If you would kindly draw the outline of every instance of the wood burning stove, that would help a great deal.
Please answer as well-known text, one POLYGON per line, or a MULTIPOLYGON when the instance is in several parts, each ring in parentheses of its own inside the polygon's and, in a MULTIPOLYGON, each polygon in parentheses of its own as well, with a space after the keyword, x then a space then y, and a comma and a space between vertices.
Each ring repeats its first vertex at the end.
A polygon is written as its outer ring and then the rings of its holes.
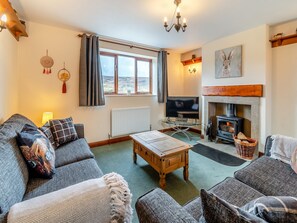
POLYGON ((243 118, 235 116, 235 105, 233 104, 227 104, 227 113, 226 115, 222 115, 216 116, 217 118, 217 130, 216 143, 218 139, 220 139, 225 140, 230 142, 234 142, 233 137, 233 135, 237 135, 238 133, 243 131, 243 118))

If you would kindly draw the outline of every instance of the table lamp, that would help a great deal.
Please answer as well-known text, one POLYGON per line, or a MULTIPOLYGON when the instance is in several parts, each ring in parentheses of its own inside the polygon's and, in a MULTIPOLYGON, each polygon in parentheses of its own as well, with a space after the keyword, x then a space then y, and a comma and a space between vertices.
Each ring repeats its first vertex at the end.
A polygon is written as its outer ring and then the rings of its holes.
POLYGON ((49 120, 53 119, 53 112, 44 112, 42 118, 42 123, 43 125, 49 121, 49 120))

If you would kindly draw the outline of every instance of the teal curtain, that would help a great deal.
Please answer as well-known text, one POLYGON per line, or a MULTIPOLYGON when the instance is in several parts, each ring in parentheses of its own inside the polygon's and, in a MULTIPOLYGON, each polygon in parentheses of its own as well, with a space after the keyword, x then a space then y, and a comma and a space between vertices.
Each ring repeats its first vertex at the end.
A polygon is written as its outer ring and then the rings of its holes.
POLYGON ((80 60, 79 75, 79 106, 100 106, 105 105, 105 101, 103 84, 103 80, 100 59, 99 44, 99 40, 98 36, 92 35, 88 36, 85 34, 83 34, 81 40, 80 60))

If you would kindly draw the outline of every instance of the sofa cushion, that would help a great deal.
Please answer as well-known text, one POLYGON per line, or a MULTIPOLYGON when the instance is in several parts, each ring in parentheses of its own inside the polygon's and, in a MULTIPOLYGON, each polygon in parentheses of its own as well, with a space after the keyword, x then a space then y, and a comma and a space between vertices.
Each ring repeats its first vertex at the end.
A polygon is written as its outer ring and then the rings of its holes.
POLYGON ((235 178, 250 186, 264 194, 268 196, 293 196, 297 197, 297 192, 296 188, 297 182, 297 175, 288 164, 286 164, 278 160, 276 160, 266 156, 263 156, 253 161, 250 165, 249 165, 239 171, 235 172, 235 178))
MULTIPOLYGON (((252 200, 259 197, 263 196, 263 194, 235 179, 230 177, 228 177, 223 181, 211 188, 209 191, 213 193, 232 204, 238 206, 242 206, 252 200), (242 196, 243 193, 246 196, 242 196)), ((202 214, 202 209, 201 198, 199 197, 185 204, 183 208, 189 213, 198 221, 200 217, 202 214)))
POLYGON ((207 222, 212 223, 210 222, 221 223, 231 222, 246 223, 263 223, 267 222, 263 220, 255 215, 253 215, 248 212, 239 209, 238 207, 231 204, 212 193, 206 191, 202 189, 201 192, 201 196, 203 211, 203 215, 206 221, 207 222))
POLYGON ((56 149, 56 146, 53 135, 51 131, 51 129, 49 123, 47 122, 46 124, 39 128, 46 136, 49 140, 53 148, 56 149))
POLYGON ((61 146, 55 150, 56 155, 56 159, 55 163, 56 167, 64 166, 65 165, 85 159, 91 158, 95 157, 94 156, 89 147, 85 139, 83 138, 84 139, 79 139, 65 144, 61 146))
POLYGON ((28 169, 25 161, 17 144, 16 138, 17 132, 21 131, 21 130, 25 124, 29 124, 34 125, 32 122, 23 116, 18 114, 15 114, 6 121, 0 126, 0 180, 0 208, 2 212, 0 215, 0 219, 5 218, 6 214, 11 206, 16 203, 21 201, 24 195, 29 176, 28 169))
POLYGON ((297 221, 297 199, 296 197, 284 196, 265 196, 254 200, 248 203, 241 208, 242 209, 249 212, 250 213, 258 216, 270 223, 296 223, 297 221))
POLYGON ((71 117, 63 119, 61 119, 49 120, 49 121, 51 128, 52 133, 56 144, 56 147, 58 147, 63 144, 77 139, 78 137, 74 126, 73 121, 71 117))
POLYGON ((65 187, 87 180, 101 177, 103 174, 99 168, 95 160, 93 159, 87 159, 57 168, 55 176, 51 179, 33 178, 29 180, 26 192, 24 196, 24 200, 26 200, 38 196, 51 192, 56 191, 65 187))
POLYGON ((152 222, 173 223, 178 223, 182 222, 193 223, 197 223, 197 221, 188 213, 170 196, 166 192, 159 188, 157 188, 152 190, 138 198, 135 205, 138 217, 139 222, 143 223, 147 222, 154 223, 152 222))
POLYGON ((18 133, 17 140, 19 146, 21 150, 23 155, 26 160, 29 167, 36 176, 47 178, 51 178, 55 172, 55 153, 49 140, 39 129, 30 125, 26 124, 20 133, 18 133))
POLYGON ((209 191, 215 194, 221 198, 234 205, 238 206, 242 206, 250 201, 262 196, 263 196, 263 194, 243 183, 233 178, 228 177, 223 181, 216 185, 212 188, 209 191))
POLYGON ((199 219, 202 215, 202 206, 201 199, 199 196, 198 198, 194 198, 196 199, 190 201, 186 203, 183 207, 188 213, 192 215, 192 217, 196 219, 198 221, 199 219))

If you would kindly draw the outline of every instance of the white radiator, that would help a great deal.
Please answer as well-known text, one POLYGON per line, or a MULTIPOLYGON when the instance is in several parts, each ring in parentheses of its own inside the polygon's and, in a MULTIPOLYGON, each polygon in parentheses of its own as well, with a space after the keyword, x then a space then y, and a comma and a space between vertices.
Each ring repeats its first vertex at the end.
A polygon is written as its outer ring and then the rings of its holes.
POLYGON ((124 108, 112 109, 111 112, 111 137, 126 135, 133 133, 139 132, 146 131, 150 130, 150 107, 136 107, 132 108, 124 108))

